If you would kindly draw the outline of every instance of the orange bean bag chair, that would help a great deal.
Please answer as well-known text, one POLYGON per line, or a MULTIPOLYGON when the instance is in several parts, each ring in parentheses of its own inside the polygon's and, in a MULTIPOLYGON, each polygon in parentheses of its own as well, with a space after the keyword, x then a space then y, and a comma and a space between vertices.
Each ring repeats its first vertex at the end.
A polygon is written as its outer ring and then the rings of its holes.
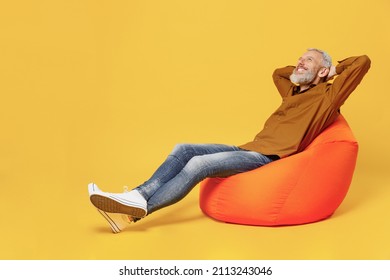
POLYGON ((345 198, 351 182, 357 158, 358 144, 346 120, 340 115, 333 124, 326 129, 302 152, 279 160, 254 170, 224 178, 207 178, 200 184, 200 208, 207 215, 217 220, 231 223, 252 225, 271 226, 302 224, 318 221, 331 216, 345 198))

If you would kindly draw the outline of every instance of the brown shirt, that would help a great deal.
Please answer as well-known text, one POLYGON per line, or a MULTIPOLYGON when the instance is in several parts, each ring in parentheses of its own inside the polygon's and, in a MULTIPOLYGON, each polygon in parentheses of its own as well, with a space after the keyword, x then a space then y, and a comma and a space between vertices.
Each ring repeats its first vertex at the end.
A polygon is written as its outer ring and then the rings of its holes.
POLYGON ((267 120, 262 131, 258 133, 253 141, 240 146, 240 148, 258 152, 267 155, 277 155, 282 158, 301 151, 311 143, 314 138, 335 120, 338 116, 340 107, 361 81, 370 67, 370 59, 365 55, 361 56, 351 57, 339 62, 335 69, 338 75, 334 80, 333 83, 325 82, 320 83, 301 93, 298 93, 297 87, 288 79, 294 70, 294 66, 289 66, 275 70, 273 77, 274 82, 283 100, 280 106, 267 120))

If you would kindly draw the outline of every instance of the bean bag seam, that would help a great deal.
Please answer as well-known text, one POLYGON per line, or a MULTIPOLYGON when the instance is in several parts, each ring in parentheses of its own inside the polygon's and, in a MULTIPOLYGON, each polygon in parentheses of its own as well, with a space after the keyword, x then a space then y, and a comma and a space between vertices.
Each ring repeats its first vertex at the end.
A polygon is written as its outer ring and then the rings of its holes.
POLYGON ((320 146, 329 144, 338 143, 351 143, 358 144, 358 142, 353 140, 333 140, 331 141, 324 142, 318 143, 313 144, 315 145, 309 146, 302 152, 304 152, 308 150, 308 149, 312 149, 317 147, 320 146))

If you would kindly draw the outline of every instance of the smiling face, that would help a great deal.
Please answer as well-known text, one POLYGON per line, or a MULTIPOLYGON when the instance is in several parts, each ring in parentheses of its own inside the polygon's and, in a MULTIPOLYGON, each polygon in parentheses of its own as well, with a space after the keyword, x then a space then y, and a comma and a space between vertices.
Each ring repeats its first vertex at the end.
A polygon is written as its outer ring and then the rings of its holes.
POLYGON ((308 51, 299 58, 297 65, 289 79, 294 83, 301 85, 305 85, 316 84, 324 77, 323 72, 324 69, 323 64, 323 57, 321 53, 316 51, 308 51))

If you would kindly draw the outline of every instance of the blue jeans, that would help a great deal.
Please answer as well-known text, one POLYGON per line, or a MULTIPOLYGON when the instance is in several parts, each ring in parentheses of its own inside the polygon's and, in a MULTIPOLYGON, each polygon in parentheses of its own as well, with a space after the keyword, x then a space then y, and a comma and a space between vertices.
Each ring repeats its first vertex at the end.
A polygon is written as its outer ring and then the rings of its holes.
POLYGON ((148 202, 148 214, 167 206, 174 204, 183 198, 199 183, 207 177, 225 177, 239 173, 249 171, 272 162, 272 160, 266 156, 256 152, 243 150, 235 146, 222 145, 218 144, 178 144, 164 162, 156 171, 149 180, 136 188, 148 202))

